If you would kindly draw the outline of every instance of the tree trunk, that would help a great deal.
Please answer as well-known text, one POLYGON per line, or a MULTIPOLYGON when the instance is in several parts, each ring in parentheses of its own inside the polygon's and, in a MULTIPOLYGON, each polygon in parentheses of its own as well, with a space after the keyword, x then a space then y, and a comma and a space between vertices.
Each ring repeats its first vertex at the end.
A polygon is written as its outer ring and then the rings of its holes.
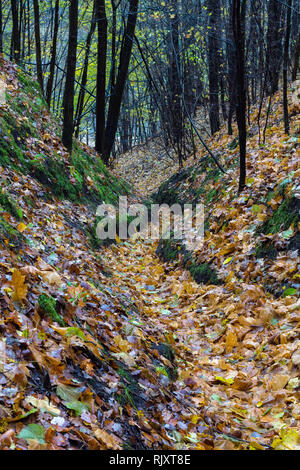
POLYGON ((239 192, 243 190, 246 184, 246 96, 245 63, 245 24, 246 4, 246 0, 233 0, 232 22, 233 28, 233 33, 235 45, 236 61, 236 68, 237 100, 236 115, 239 132, 240 158, 240 169, 239 192))
POLYGON ((62 141, 64 145, 71 154, 72 151, 72 147, 74 124, 73 120, 74 114, 74 98, 75 84, 76 62, 78 27, 78 0, 71 0, 69 4, 69 36, 68 47, 66 79, 63 102, 63 126, 62 141))
POLYGON ((18 0, 11 0, 12 17, 13 25, 12 30, 11 51, 11 59, 16 61, 18 64, 20 60, 20 44, 19 25, 18 4, 18 0))
POLYGON ((113 94, 111 95, 110 99, 107 122, 105 134, 105 147, 103 157, 105 162, 108 162, 115 140, 117 130, 121 104, 127 77, 133 44, 135 28, 137 19, 139 0, 130 0, 129 10, 126 28, 125 29, 122 46, 120 54, 120 60, 116 82, 113 94))
POLYGON ((219 44, 218 36, 219 38, 220 14, 220 0, 208 0, 209 27, 208 42, 208 56, 209 78, 209 114, 211 133, 213 134, 220 130, 219 104, 219 71, 220 67, 219 44))
POLYGON ((184 135, 183 116, 181 103, 182 87, 180 72, 180 62, 179 39, 179 32, 178 25, 179 21, 177 0, 171 0, 170 17, 170 40, 169 63, 169 82, 168 87, 170 91, 169 94, 169 101, 168 106, 170 111, 169 116, 171 127, 171 136, 173 143, 173 145, 177 153, 180 167, 183 165, 183 141, 184 135))
POLYGON ((232 0, 231 0, 230 5, 230 18, 228 22, 227 31, 227 39, 226 46, 227 50, 228 72, 228 81, 229 99, 228 122, 228 134, 233 135, 232 122, 236 104, 236 57, 235 50, 233 33, 232 26, 233 4, 232 0))
POLYGON ((42 66, 41 49, 40 28, 39 0, 35 0, 33 1, 34 13, 35 38, 36 52, 36 60, 37 74, 38 82, 39 82, 42 94, 44 93, 43 69, 42 66))
POLYGON ((3 53, 3 19, 2 4, 2 0, 0 0, 0 53, 3 53))
POLYGON ((291 25, 291 12, 292 0, 287 0, 286 24, 285 31, 284 51, 283 74, 283 97, 284 119, 285 132, 288 136, 290 129, 289 125, 288 102, 287 94, 288 82, 288 70, 289 48, 290 37, 291 25))
POLYGON ((81 81, 81 85, 78 98, 76 113, 75 125, 76 127, 75 136, 78 137, 80 129, 81 118, 84 107, 85 91, 87 83, 88 73, 89 59, 92 39, 95 32, 96 26, 96 18, 95 14, 96 10, 96 0, 94 0, 93 10, 93 14, 89 32, 86 40, 85 53, 84 65, 83 70, 81 81))
POLYGON ((98 41, 97 64, 97 86, 96 109, 96 143, 95 147, 97 152, 102 156, 104 155, 105 131, 105 121, 106 99, 105 92, 106 94, 106 73, 107 51, 107 22, 105 0, 96 0, 96 12, 95 14, 98 25, 98 41))
POLYGON ((49 78, 47 83, 46 100, 49 107, 50 107, 52 94, 53 85, 55 72, 56 57, 57 49, 57 41, 59 25, 59 0, 56 0, 55 7, 54 29, 53 34, 52 48, 51 55, 51 61, 50 65, 49 78))
POLYGON ((300 34, 298 34, 296 49, 294 59, 294 64, 292 72, 292 81, 295 81, 297 77, 297 74, 299 66, 300 52, 300 34))
POLYGON ((282 57, 282 39, 281 22, 282 4, 276 0, 269 0, 268 7, 268 23, 267 40, 266 63, 267 68, 266 72, 267 74, 267 91, 268 95, 276 93, 278 90, 278 86, 282 57))

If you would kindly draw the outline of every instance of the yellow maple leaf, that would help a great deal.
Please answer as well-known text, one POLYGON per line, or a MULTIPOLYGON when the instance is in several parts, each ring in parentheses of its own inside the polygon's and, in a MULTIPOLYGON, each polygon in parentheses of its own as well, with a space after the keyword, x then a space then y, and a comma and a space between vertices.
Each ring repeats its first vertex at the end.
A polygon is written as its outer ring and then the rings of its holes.
POLYGON ((21 233, 22 233, 26 230, 27 226, 23 223, 22 222, 17 226, 17 230, 21 233))
POLYGON ((12 288, 13 286, 12 300, 20 302, 26 298, 28 290, 28 288, 24 281, 25 281, 25 276, 18 270, 14 270, 11 281, 12 288))

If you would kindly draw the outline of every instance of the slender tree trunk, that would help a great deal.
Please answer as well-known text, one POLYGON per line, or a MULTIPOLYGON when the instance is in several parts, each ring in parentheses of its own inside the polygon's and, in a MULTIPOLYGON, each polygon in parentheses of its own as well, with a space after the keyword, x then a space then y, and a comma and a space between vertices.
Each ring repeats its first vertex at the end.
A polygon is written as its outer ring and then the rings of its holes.
POLYGON ((53 86, 55 71, 56 58, 57 50, 57 43, 59 24, 59 0, 56 0, 55 7, 54 26, 52 46, 51 57, 49 76, 48 83, 47 81, 46 100, 48 105, 50 108, 52 94, 53 86))
POLYGON ((111 51, 111 58, 112 62, 111 71, 111 93, 113 93, 114 88, 115 84, 116 66, 116 44, 117 22, 117 10, 118 6, 116 4, 115 0, 111 0, 112 10, 112 37, 111 42, 112 40, 111 51))
POLYGON ((177 0, 171 0, 170 17, 170 40, 169 63, 169 77, 168 89, 170 90, 169 95, 169 101, 168 106, 170 111, 171 137, 179 159, 179 166, 182 167, 184 155, 183 154, 183 141, 184 137, 183 116, 181 103, 182 87, 180 70, 179 31, 178 22, 179 24, 178 5, 177 0))
POLYGON ((0 53, 3 53, 3 17, 2 4, 2 0, 0 0, 0 53))
POLYGON ((22 31, 24 26, 22 25, 26 22, 24 20, 23 22, 23 17, 25 17, 25 5, 24 1, 21 0, 19 3, 19 27, 18 32, 20 48, 20 62, 22 58, 23 60, 24 58, 24 54, 22 54, 23 50, 22 41, 22 31))
POLYGON ((13 24, 12 31, 11 52, 11 57, 12 61, 14 59, 18 64, 20 60, 20 46, 19 25, 18 4, 18 0, 11 0, 12 18, 13 24))
POLYGON ((228 122, 228 134, 233 135, 232 122, 236 104, 236 57, 235 50, 233 33, 232 26, 233 4, 232 0, 230 2, 230 18, 228 22, 227 31, 227 39, 226 46, 227 50, 228 70, 228 79, 229 99, 228 122))
POLYGON ((232 19, 234 40, 235 44, 236 60, 237 93, 237 103, 236 114, 239 133, 240 157, 240 169, 239 192, 243 190, 246 184, 246 100, 245 57, 245 24, 246 0, 233 0, 233 4, 232 19))
POLYGON ((31 54, 31 39, 30 30, 31 32, 30 23, 30 0, 27 0, 27 17, 28 21, 27 26, 27 43, 28 41, 27 48, 27 53, 30 58, 31 54))
POLYGON ((209 77, 209 101, 210 105, 209 112, 210 125, 212 134, 216 133, 220 128, 219 105, 219 72, 220 68, 219 45, 218 36, 219 38, 220 12, 220 0, 208 0, 209 25, 208 46, 208 55, 209 77))
POLYGON ((75 84, 76 62, 78 27, 78 0, 71 0, 69 4, 69 38, 68 49, 66 78, 63 102, 63 126, 62 141, 64 145, 71 154, 72 148, 74 124, 73 120, 74 116, 74 98, 75 84))
POLYGON ((36 54, 37 74, 38 82, 39 82, 42 93, 43 95, 44 91, 43 68, 42 66, 41 49, 40 28, 39 0, 33 0, 34 14, 35 36, 36 54))
POLYGON ((84 66, 81 81, 81 85, 78 98, 76 113, 76 118, 75 120, 76 124, 75 136, 78 137, 80 129, 81 118, 84 106, 85 95, 85 91, 87 83, 88 74, 89 60, 91 45, 92 39, 95 32, 97 19, 96 21, 96 0, 94 0, 93 13, 92 21, 88 35, 86 40, 85 53, 84 66))
POLYGON ((103 157, 104 161, 108 162, 110 155, 112 151, 116 135, 120 113, 121 104, 127 77, 133 44, 135 28, 137 19, 139 0, 130 0, 129 10, 127 22, 124 34, 123 42, 120 54, 120 60, 114 93, 111 95, 110 99, 105 136, 105 148, 103 157))
POLYGON ((299 68, 300 50, 300 33, 299 33, 297 38, 297 42, 294 59, 294 63, 292 73, 292 81, 295 81, 297 77, 297 73, 299 68))
POLYGON ((96 0, 96 17, 98 25, 98 35, 97 80, 96 116, 96 143, 95 147, 97 152, 102 156, 104 156, 105 133, 105 128, 106 92, 106 73, 107 51, 107 22, 105 0, 96 0))
POLYGON ((291 23, 291 12, 292 0, 287 0, 286 24, 285 31, 284 51, 283 72, 283 97, 284 119, 285 132, 288 136, 290 129, 289 123, 288 102, 287 94, 288 82, 288 70, 289 48, 290 39, 291 23))
POLYGON ((266 61, 267 73, 267 89, 268 95, 276 93, 278 90, 278 85, 282 60, 282 36, 281 23, 282 3, 276 0, 269 0, 268 7, 268 20, 267 43, 266 61))

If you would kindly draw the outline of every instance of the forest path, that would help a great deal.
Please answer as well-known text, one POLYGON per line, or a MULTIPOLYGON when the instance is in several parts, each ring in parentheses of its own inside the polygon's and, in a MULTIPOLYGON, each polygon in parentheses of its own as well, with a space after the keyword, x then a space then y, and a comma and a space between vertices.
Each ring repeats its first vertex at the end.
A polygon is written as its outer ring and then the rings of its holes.
MULTIPOLYGON (((120 177, 128 183, 140 201, 147 199, 158 190, 161 185, 179 171, 178 161, 172 153, 165 150, 158 140, 134 148, 121 156, 114 162, 113 173, 118 177, 120 177)), ((192 163, 191 158, 184 163, 185 166, 192 163)))
MULTIPOLYGON (((189 273, 177 266, 162 263, 156 255, 157 243, 138 237, 133 240, 122 242, 104 251, 104 262, 112 272, 111 287, 118 285, 137 307, 138 314, 135 320, 149 342, 158 337, 165 338, 165 344, 173 350, 175 359, 165 362, 165 368, 157 367, 157 379, 163 392, 168 398, 169 404, 157 404, 158 414, 162 429, 166 430, 178 447, 203 449, 265 449, 271 446, 275 433, 271 425, 284 425, 284 402, 289 392, 280 390, 280 381, 290 378, 277 368, 271 373, 274 362, 271 355, 269 359, 263 351, 271 336, 260 323, 242 314, 249 308, 259 308, 263 304, 260 299, 262 292, 258 286, 244 285, 244 292, 237 296, 235 290, 224 286, 199 285, 192 281, 189 273), (176 367, 176 377, 168 378, 168 366, 176 367)), ((279 300, 274 308, 284 308, 279 300)), ((131 341, 131 332, 127 332, 127 341, 131 341)), ((147 419, 147 411, 144 417, 141 412, 141 419, 147 419)))

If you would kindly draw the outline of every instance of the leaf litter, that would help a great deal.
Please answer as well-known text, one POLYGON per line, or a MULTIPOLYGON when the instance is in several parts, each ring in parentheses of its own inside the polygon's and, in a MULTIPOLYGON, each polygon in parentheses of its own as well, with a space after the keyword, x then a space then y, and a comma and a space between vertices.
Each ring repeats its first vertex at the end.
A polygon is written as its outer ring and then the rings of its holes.
MULTIPOLYGON (((1 290, 0 345, 0 449, 201 449, 299 449, 300 307, 297 295, 299 257, 296 248, 289 249, 290 240, 300 228, 293 223, 282 232, 257 234, 257 230, 287 197, 299 197, 299 171, 297 159, 299 108, 297 103, 292 106, 292 126, 296 138, 290 139, 282 131, 280 95, 276 96, 267 132, 267 145, 259 148, 257 128, 249 139, 248 185, 243 195, 236 195, 237 169, 233 164, 238 151, 228 149, 231 139, 222 131, 209 143, 213 150, 220 152, 228 173, 212 187, 218 193, 210 209, 210 228, 206 235, 203 250, 194 254, 199 262, 211 262, 223 282, 219 285, 196 284, 180 261, 164 262, 157 256, 158 242, 151 242, 138 235, 134 239, 95 251, 90 247, 88 238, 78 221, 92 225, 95 216, 89 207, 49 197, 44 187, 34 179, 9 168, 1 168, 2 183, 17 199, 23 213, 23 225, 11 214, 4 212, 0 215, 24 237, 18 244, 6 237, 1 238, 0 265, 1 290), (267 240, 278 246, 277 258, 256 258, 254 246, 267 240), (281 295, 274 295, 267 286, 281 285, 281 295)), ((156 190, 165 176, 141 172, 135 175, 137 196, 146 195, 143 186, 156 190)), ((60 141, 50 128, 46 130, 46 146, 61 147, 60 141)), ((9 92, 18 95, 17 71, 6 66, 12 82, 9 92)), ((132 155, 137 169, 143 166, 143 151, 132 155)), ((126 160, 114 170, 121 178, 128 169, 126 160)), ((51 116, 44 110, 39 119, 50 122, 51 116)), ((255 128, 255 108, 250 118, 255 128)), ((186 185, 202 183, 201 178, 186 185)), ((203 157, 202 149, 198 149, 199 160, 203 157)), ((169 176, 177 171, 173 164, 169 176)), ((192 158, 185 165, 194 165, 192 158)))

